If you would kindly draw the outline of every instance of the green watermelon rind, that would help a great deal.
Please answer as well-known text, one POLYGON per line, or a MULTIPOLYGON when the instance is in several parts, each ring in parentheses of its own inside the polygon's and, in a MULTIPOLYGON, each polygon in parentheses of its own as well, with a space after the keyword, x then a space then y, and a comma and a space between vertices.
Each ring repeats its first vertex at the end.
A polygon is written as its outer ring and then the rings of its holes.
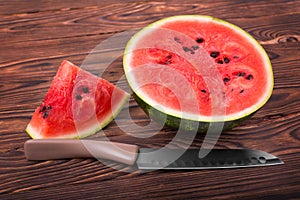
POLYGON ((255 46, 257 51, 261 54, 264 62, 269 75, 268 80, 269 89, 265 96, 260 102, 253 106, 249 109, 233 117, 229 115, 227 115, 221 120, 217 118, 202 118, 201 116, 196 119, 189 117, 183 117, 173 113, 161 111, 153 105, 147 103, 146 95, 145 95, 139 91, 133 91, 133 96, 139 105, 149 116, 158 121, 165 118, 165 114, 167 116, 165 124, 172 127, 177 128, 180 126, 187 130, 194 130, 196 125, 198 132, 204 132, 207 130, 210 123, 215 123, 224 122, 224 130, 227 130, 237 126, 249 118, 260 109, 263 105, 267 103, 272 94, 274 85, 274 80, 271 62, 266 52, 257 40, 256 40, 248 33, 239 27, 235 25, 220 19, 209 16, 203 15, 180 15, 162 19, 147 26, 134 35, 127 44, 125 50, 123 61, 123 65, 126 77, 131 88, 136 88, 130 81, 131 77, 127 75, 130 70, 129 58, 126 56, 127 52, 131 52, 134 47, 134 42, 142 37, 147 33, 147 29, 154 28, 171 20, 182 19, 190 19, 194 20, 196 19, 212 21, 225 25, 234 30, 238 32, 242 35, 255 46))
POLYGON ((250 118, 255 112, 236 120, 221 122, 208 122, 191 120, 182 118, 167 114, 156 109, 148 104, 144 101, 138 96, 137 96, 134 92, 133 97, 138 104, 150 118, 164 125, 175 128, 176 129, 180 129, 185 131, 189 131, 193 132, 196 131, 200 133, 205 133, 209 130, 209 126, 213 126, 217 124, 220 126, 223 126, 222 130, 224 131, 229 130, 239 125, 243 122, 250 118))

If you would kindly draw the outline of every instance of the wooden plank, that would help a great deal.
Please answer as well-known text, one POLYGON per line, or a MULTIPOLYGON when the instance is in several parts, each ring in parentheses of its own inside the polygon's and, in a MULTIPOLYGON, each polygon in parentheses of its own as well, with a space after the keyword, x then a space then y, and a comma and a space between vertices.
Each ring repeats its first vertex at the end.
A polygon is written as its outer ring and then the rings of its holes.
POLYGON ((9 177, 6 186, 14 185, 17 189, 11 196, 1 194, 1 198, 11 197, 23 199, 27 199, 35 197, 41 197, 55 198, 67 196, 71 199, 79 196, 89 198, 117 199, 121 197, 130 197, 131 199, 150 198, 190 198, 197 197, 214 198, 221 194, 224 198, 229 197, 233 198, 242 197, 250 198, 265 197, 295 197, 297 189, 300 180, 298 175, 288 180, 283 180, 284 177, 297 172, 297 166, 299 166, 299 160, 295 161, 291 154, 285 157, 288 166, 291 170, 285 171, 283 166, 267 167, 261 167, 258 174, 257 168, 250 168, 247 170, 240 169, 234 170, 214 170, 170 172, 166 173, 156 171, 141 175, 118 172, 106 167, 102 167, 99 163, 88 160, 83 160, 59 161, 51 164, 47 162, 33 164, 29 167, 32 169, 22 176, 22 180, 13 180, 9 177), (37 175, 35 167, 42 170, 37 175), (254 193, 259 187, 260 193, 254 193), (60 166, 60 170, 56 169, 60 166), (92 178, 89 174, 93 174, 92 178), (38 181, 36 185, 32 185, 38 181), (218 172, 218 175, 213 175, 218 172))
MULTIPOLYGON (((166 2, 156 1, 73 1, 13 1, 0 1, 0 73, 0 199, 31 199, 35 198, 58 199, 90 198, 113 199, 201 199, 257 199, 297 199, 299 195, 300 176, 298 170, 300 166, 300 106, 300 84, 299 80, 300 42, 299 22, 300 18, 300 1, 277 0, 271 1, 246 1, 242 0, 226 1, 222 0, 198 1, 189 0, 182 2, 175 0, 166 2), (79 66, 96 45, 116 34, 136 28, 140 28, 160 18, 180 14, 207 14, 227 20, 245 29, 262 44, 271 59, 275 77, 275 86, 273 94, 268 103, 249 120, 233 130, 224 132, 216 145, 217 148, 253 148, 270 152, 284 160, 285 165, 270 167, 228 170, 179 171, 173 172, 156 171, 142 174, 137 169, 113 163, 104 163, 91 159, 77 159, 37 162, 27 161, 24 156, 23 144, 29 137, 24 130, 34 110, 41 102, 61 61, 67 58, 79 66)), ((104 131, 107 137, 113 141, 136 144, 142 147, 161 147, 171 141, 177 131, 164 127, 150 138, 139 138, 145 134, 152 134, 155 129, 148 125, 151 121, 132 99, 128 106, 131 116, 122 113, 118 116, 120 121, 109 124, 104 131), (125 129, 127 124, 133 122, 143 127, 145 133, 135 133, 134 128, 125 129), (131 135, 126 134, 124 130, 128 131, 131 135)), ((89 69, 96 74, 101 74, 109 81, 117 83, 124 73, 122 69, 122 55, 109 64, 110 59, 122 50, 112 48, 107 50, 105 57, 98 66, 94 62, 89 69)), ((198 134, 191 147, 200 147, 203 142, 204 135, 198 134)), ((173 145, 180 146, 186 142, 182 138, 173 145)), ((126 88, 126 81, 121 81, 121 86, 126 88)), ((91 138, 104 137, 97 133, 91 138)))

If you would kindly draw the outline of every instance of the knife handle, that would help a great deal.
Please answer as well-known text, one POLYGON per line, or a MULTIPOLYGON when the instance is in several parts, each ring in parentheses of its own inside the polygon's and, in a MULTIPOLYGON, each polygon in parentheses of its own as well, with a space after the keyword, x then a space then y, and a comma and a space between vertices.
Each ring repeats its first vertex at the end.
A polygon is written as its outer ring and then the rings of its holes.
POLYGON ((106 159, 122 163, 129 165, 133 165, 137 157, 138 147, 139 146, 120 143, 103 141, 86 140, 64 139, 36 139, 32 140, 27 140, 24 145, 25 157, 29 160, 50 160, 55 159, 78 158, 99 158, 106 159))

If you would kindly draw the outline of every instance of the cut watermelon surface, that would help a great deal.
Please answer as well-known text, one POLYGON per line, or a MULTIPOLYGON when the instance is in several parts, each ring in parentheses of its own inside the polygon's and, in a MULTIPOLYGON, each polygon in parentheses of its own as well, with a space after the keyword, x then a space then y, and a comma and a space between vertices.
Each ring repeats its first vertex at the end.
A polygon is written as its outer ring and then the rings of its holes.
POLYGON ((129 98, 129 94, 105 80, 95 76, 81 69, 68 61, 63 61, 59 68, 41 105, 36 108, 31 120, 26 129, 29 135, 33 138, 82 138, 93 134, 107 125, 120 111, 129 98))
POLYGON ((129 83, 135 94, 135 98, 146 112, 151 115, 150 110, 154 108, 157 112, 153 115, 167 114, 166 124, 171 126, 178 127, 178 119, 183 119, 195 122, 233 122, 227 127, 233 127, 242 119, 248 117, 264 105, 272 94, 273 84, 273 74, 270 61, 266 53, 257 41, 242 29, 225 21, 208 16, 194 15, 167 17, 144 28, 133 36, 127 45, 123 61, 125 73, 129 83), (191 102, 195 102, 193 106, 191 102))

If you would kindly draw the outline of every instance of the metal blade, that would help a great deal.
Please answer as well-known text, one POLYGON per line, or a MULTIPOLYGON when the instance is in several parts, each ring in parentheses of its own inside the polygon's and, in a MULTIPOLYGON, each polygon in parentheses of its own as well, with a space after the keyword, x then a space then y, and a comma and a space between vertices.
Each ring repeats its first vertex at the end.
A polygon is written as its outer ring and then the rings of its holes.
POLYGON ((155 152, 155 149, 147 148, 140 148, 139 156, 136 162, 139 169, 146 169, 150 170, 159 169, 213 169, 232 168, 249 167, 266 166, 273 165, 284 164, 280 159, 273 155, 262 151, 257 150, 245 149, 217 149, 207 150, 209 153, 203 158, 199 159, 199 149, 188 149, 182 154, 183 149, 164 149, 163 151, 155 152), (178 159, 174 159, 176 155, 178 159), (182 155, 178 158, 178 157, 181 153, 182 155))

